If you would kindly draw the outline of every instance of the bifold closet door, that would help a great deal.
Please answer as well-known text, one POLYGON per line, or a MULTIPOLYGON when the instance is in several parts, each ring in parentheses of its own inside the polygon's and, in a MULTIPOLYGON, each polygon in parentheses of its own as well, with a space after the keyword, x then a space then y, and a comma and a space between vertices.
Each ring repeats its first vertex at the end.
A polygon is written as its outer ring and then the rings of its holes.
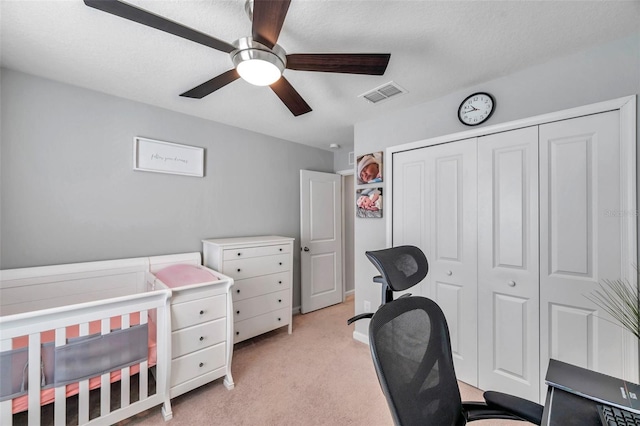
POLYGON ((539 286, 538 237, 538 127, 530 127, 478 138, 478 324, 479 388, 484 389, 494 389, 539 402, 539 286))
MULTIPOLYGON (((541 258, 541 330, 546 338, 541 340, 540 371, 545 374, 550 357, 617 377, 624 377, 625 354, 632 354, 629 348, 625 349, 622 329, 608 315, 587 299, 586 295, 596 290, 604 279, 616 279, 624 275, 622 270, 630 266, 621 264, 624 235, 623 222, 628 214, 636 214, 624 210, 621 200, 621 177, 624 159, 621 153, 619 111, 612 111, 548 124, 540 126, 540 161, 541 247, 544 254, 541 258)), ((626 377, 634 382, 638 377, 626 377)))
MULTIPOLYGON (((411 244, 422 248, 429 262, 429 272, 420 289, 420 294, 434 299, 442 309, 446 317, 450 333, 454 364, 458 379, 477 387, 477 251, 476 138, 465 140, 394 154, 393 170, 394 200, 393 204, 394 234, 393 246, 411 244)), ((412 288, 411 293, 419 293, 412 288)))

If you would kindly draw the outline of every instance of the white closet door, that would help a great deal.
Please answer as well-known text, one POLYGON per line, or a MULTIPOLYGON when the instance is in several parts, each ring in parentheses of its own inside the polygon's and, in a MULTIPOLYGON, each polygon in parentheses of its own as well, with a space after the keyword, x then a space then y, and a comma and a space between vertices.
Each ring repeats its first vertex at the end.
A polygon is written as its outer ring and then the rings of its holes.
MULTIPOLYGON (((618 377, 624 377, 625 353, 631 354, 630 349, 625 350, 622 328, 610 322, 610 317, 584 296, 599 288, 597 283, 605 279, 616 279, 624 275, 622 271, 630 265, 622 265, 623 228, 622 223, 626 214, 636 213, 623 211, 621 200, 621 160, 618 110, 540 126, 540 193, 541 215, 540 228, 542 253, 541 260, 541 330, 546 338, 541 341, 540 371, 543 377, 546 373, 549 357, 618 377)), ((638 377, 627 377, 634 381, 638 377)))
POLYGON ((498 390, 539 402, 539 318, 538 207, 538 127, 530 127, 478 138, 478 270, 479 388, 498 390))
POLYGON ((476 147, 476 138, 410 151, 394 155, 394 245, 411 244, 422 248, 429 262, 429 271, 420 291, 411 288, 412 293, 429 297, 436 301, 446 315, 450 333, 454 364, 458 379, 477 387, 477 270, 476 147))
POLYGON ((417 246, 424 251, 426 246, 425 237, 426 224, 424 219, 429 208, 429 201, 426 176, 427 172, 427 162, 426 148, 416 150, 400 152, 393 155, 393 205, 388 207, 393 208, 393 232, 392 246, 409 245, 417 246))

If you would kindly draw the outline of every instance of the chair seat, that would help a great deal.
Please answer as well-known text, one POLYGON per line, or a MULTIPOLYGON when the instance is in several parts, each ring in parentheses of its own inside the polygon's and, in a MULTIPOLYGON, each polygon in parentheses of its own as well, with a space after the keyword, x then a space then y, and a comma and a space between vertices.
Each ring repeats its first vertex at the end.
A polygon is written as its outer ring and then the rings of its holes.
POLYGON ((537 425, 541 425, 544 406, 525 399, 495 391, 486 391, 483 395, 488 407, 502 410, 510 412, 523 419, 537 425))

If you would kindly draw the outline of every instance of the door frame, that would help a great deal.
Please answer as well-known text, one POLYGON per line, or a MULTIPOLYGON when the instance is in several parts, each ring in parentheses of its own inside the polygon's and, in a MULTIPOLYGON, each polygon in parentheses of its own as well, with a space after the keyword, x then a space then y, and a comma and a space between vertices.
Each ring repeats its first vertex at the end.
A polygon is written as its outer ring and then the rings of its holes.
MULTIPOLYGON (((346 213, 345 204, 343 201, 341 214, 342 216, 342 263, 343 293, 343 301, 347 297, 346 284, 346 277, 345 266, 346 262, 345 231, 345 215, 346 213)), ((355 189, 355 169, 347 169, 345 170, 338 171, 334 173, 342 176, 341 181, 341 186, 343 193, 343 198, 344 200, 345 186, 345 176, 354 176, 354 185, 351 191, 355 189)), ((355 294, 355 285, 353 290, 348 293, 350 294, 355 294)))
MULTIPOLYGON (((385 192, 385 203, 390 207, 385 210, 386 242, 388 247, 392 247, 393 237, 393 154, 474 137, 478 137, 511 130, 615 110, 620 112, 620 152, 622 168, 620 172, 621 182, 621 194, 623 211, 629 212, 624 218, 622 225, 622 235, 627 237, 622 243, 621 269, 624 279, 631 279, 637 275, 633 264, 639 265, 638 253, 637 198, 636 166, 637 162, 636 145, 637 141, 636 128, 636 104, 637 94, 615 99, 498 124, 389 147, 385 150, 384 175, 387 182, 385 192)), ((627 332, 624 341, 625 348, 631 356, 625 358, 623 370, 628 377, 636 377, 640 376, 640 365, 633 360, 639 360, 638 339, 627 332)))

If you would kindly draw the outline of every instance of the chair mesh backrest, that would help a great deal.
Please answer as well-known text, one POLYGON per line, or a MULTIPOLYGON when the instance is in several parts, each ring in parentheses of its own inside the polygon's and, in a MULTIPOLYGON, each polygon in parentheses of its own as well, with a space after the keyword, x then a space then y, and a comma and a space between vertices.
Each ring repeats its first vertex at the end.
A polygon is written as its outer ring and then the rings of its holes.
POLYGON ((422 281, 427 274, 428 270, 428 263, 424 254, 418 247, 412 246, 400 246, 376 251, 366 251, 366 255, 379 271, 389 287, 394 291, 401 291, 412 287, 422 281))
POLYGON ((448 329, 444 315, 438 305, 431 300, 423 297, 406 297, 384 304, 374 315, 370 323, 369 331, 370 347, 377 375, 393 416, 396 425, 464 425, 466 420, 462 410, 462 404, 453 364, 448 329))

